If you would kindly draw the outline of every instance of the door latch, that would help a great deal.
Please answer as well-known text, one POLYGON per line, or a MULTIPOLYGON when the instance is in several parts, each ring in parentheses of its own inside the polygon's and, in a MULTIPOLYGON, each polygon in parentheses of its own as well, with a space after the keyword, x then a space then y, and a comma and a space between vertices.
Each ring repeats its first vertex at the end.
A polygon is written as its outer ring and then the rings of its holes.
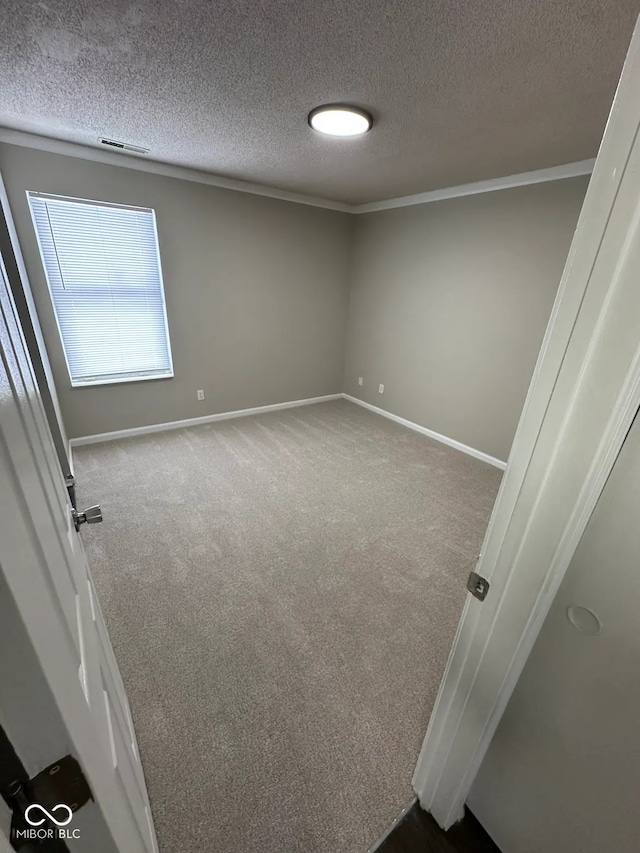
POLYGON ((75 509, 76 505, 75 480, 72 474, 65 477, 65 483, 67 488, 71 504, 75 509))
POLYGON ((486 598, 490 585, 487 579, 472 571, 469 576, 467 583, 467 588, 469 592, 482 602, 486 598))
POLYGON ((81 525, 86 523, 91 524, 99 523, 103 521, 103 517, 100 505, 94 505, 79 513, 74 507, 71 511, 76 530, 79 531, 81 525))

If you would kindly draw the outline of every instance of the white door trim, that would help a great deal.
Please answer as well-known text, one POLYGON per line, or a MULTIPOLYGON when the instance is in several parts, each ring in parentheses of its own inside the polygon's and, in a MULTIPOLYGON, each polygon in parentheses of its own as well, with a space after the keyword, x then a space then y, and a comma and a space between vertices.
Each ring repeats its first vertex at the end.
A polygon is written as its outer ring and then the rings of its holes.
POLYGON ((412 782, 422 805, 446 829, 462 816, 464 802, 481 762, 640 403, 640 297, 636 274, 640 263, 640 93, 640 32, 636 28, 569 256, 477 568, 492 584, 486 601, 467 600, 412 782))

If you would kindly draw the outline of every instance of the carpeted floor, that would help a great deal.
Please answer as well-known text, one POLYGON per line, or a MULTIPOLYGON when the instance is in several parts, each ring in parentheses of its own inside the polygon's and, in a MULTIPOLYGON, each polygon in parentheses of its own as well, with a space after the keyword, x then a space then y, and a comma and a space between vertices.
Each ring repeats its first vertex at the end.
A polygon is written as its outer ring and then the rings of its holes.
POLYGON ((343 400, 76 449, 74 456, 80 503, 102 503, 105 522, 82 535, 131 704, 162 853, 295 853, 364 853, 413 796, 410 779, 465 597, 465 580, 477 557, 502 472, 343 400))

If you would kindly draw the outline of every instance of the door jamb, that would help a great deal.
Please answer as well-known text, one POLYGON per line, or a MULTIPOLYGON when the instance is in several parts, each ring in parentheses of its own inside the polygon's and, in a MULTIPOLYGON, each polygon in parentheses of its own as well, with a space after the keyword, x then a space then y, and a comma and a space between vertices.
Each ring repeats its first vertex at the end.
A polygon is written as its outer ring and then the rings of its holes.
POLYGON ((640 28, 637 24, 631 44, 515 438, 511 454, 485 538, 477 571, 493 583, 486 602, 467 599, 413 778, 413 786, 421 804, 446 830, 462 816, 465 799, 559 586, 640 405, 640 344, 640 314, 628 313, 637 284, 628 268, 640 242, 640 89, 640 28), (614 255, 604 240, 608 228, 615 225, 614 208, 627 214, 616 223, 622 238, 614 255), (542 538, 547 537, 545 559, 534 560, 542 538), (554 506, 563 489, 565 503, 554 506), (570 486, 558 479, 563 470, 570 486), (628 302, 627 314, 619 308, 628 302))

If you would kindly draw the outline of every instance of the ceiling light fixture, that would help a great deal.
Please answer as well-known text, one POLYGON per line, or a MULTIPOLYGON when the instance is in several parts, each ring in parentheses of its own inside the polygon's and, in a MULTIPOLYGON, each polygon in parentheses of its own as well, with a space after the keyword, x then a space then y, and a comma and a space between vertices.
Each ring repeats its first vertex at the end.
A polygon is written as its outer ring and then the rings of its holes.
POLYGON ((371 129, 373 122, 372 115, 360 108, 345 104, 326 104, 313 109, 308 115, 308 123, 313 129, 323 134, 338 137, 351 137, 360 136, 366 133, 371 129))

